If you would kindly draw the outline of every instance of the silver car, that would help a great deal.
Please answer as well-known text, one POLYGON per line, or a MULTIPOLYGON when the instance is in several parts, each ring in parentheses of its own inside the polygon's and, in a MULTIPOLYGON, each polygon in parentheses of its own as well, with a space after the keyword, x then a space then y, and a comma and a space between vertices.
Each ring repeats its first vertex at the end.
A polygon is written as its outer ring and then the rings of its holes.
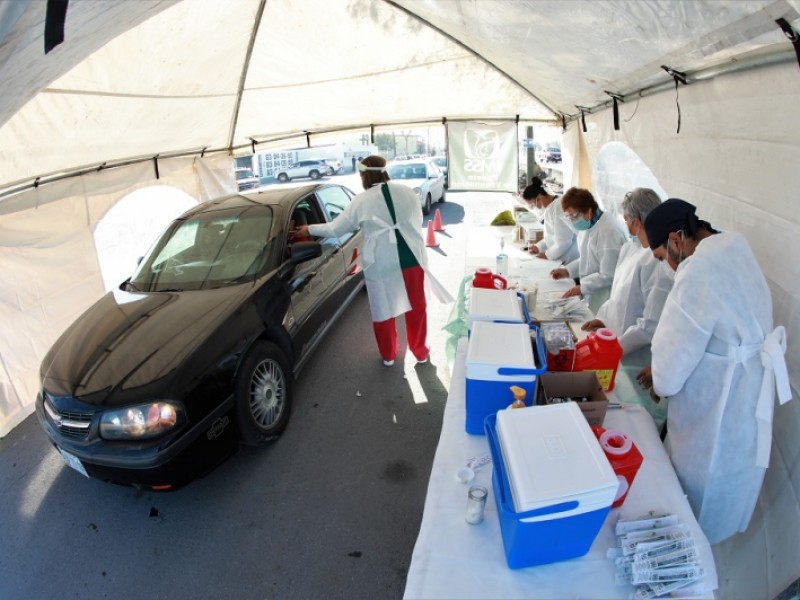
POLYGON ((304 178, 308 178, 315 180, 330 173, 331 168, 325 160, 317 159, 313 160, 302 160, 295 163, 289 167, 281 170, 275 176, 278 181, 283 182, 287 182, 293 179, 304 178))
POLYGON ((445 202, 445 178, 441 170, 432 160, 425 158, 393 162, 389 165, 387 170, 391 180, 404 184, 413 189, 418 194, 423 214, 427 216, 430 212, 432 201, 445 202))

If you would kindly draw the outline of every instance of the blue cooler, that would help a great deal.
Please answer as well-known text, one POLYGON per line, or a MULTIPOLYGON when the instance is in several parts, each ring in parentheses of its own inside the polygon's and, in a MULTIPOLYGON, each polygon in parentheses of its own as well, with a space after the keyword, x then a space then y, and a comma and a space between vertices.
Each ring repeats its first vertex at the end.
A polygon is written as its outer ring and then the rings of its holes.
POLYGON ((526 323, 530 321, 526 302, 524 296, 514 290, 500 290, 485 288, 471 288, 467 315, 468 329, 471 335, 474 322, 479 321, 510 323, 526 323))
POLYGON ((493 463, 493 488, 507 562, 509 568, 520 568, 556 562, 582 556, 587 553, 607 517, 618 487, 617 478, 576 402, 501 411, 486 418, 485 427, 493 463))
POLYGON ((487 416, 509 406, 514 399, 509 386, 516 385, 526 390, 526 405, 534 405, 538 376, 546 371, 546 359, 539 329, 535 326, 521 323, 500 323, 484 321, 475 321, 468 345, 466 360, 466 429, 467 433, 483 435, 484 431, 484 421, 487 416), (534 357, 534 344, 536 349, 534 357))

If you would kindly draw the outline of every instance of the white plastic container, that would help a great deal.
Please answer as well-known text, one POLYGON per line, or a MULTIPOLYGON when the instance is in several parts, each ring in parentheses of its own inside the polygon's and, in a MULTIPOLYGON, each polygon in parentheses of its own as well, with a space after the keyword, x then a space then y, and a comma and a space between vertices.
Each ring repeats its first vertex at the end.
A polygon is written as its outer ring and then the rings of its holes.
POLYGON ((510 323, 524 323, 525 319, 522 307, 522 301, 515 290, 500 290, 485 288, 471 288, 468 309, 468 328, 471 333, 474 321, 480 321, 510 323))
POLYGON ((561 561, 586 554, 600 530, 614 500, 618 485, 617 477, 575 402, 499 412, 486 419, 486 431, 493 460, 493 485, 507 562, 512 569, 561 561))
POLYGON ((530 327, 523 323, 503 323, 484 321, 475 321, 468 345, 466 361, 466 432, 476 434, 484 434, 484 421, 487 416, 507 407, 514 400, 509 386, 516 385, 526 390, 526 398, 529 405, 534 404, 537 376, 546 370, 546 365, 536 365, 530 327))

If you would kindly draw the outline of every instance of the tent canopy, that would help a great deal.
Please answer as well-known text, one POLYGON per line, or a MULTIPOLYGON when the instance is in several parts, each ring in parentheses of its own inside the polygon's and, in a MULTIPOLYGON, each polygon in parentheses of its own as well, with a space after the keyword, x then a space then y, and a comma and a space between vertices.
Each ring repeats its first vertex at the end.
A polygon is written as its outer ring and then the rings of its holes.
MULTIPOLYGON (((0 437, 30 414, 38 389, 38 366, 54 339, 105 290, 94 233, 99 222, 122 198, 150 185, 171 185, 199 201, 236 189, 231 156, 271 148, 293 148, 318 144, 330 135, 465 120, 563 124, 564 184, 590 188, 604 207, 618 203, 624 192, 642 184, 697 204, 699 215, 717 227, 745 234, 771 287, 775 324, 786 326, 789 343, 787 360, 794 391, 800 375, 800 262, 788 259, 800 234, 796 197, 800 184, 799 0, 70 0, 63 23, 47 19, 49 1, 0 0, 0 323, 0 437), (56 33, 63 24, 64 40, 45 54, 45 31, 56 33)), ((777 407, 771 461, 754 519, 745 533, 715 547, 723 597, 773 597, 800 576, 800 435, 800 400, 777 407)))
POLYGON ((248 152, 271 140, 304 145, 306 132, 317 133, 391 124, 438 123, 443 119, 502 118, 554 122, 609 103, 609 92, 630 98, 655 85, 674 81, 662 66, 687 74, 764 55, 794 58, 791 46, 775 19, 798 20, 797 0, 613 1, 596 2, 447 0, 443 2, 352 0, 201 0, 73 1, 68 5, 63 42, 45 56, 43 39, 47 2, 26 0, 0 3, 0 76, 4 90, 0 110, 0 190, 33 181, 37 177, 118 163, 129 159, 235 149, 248 152))

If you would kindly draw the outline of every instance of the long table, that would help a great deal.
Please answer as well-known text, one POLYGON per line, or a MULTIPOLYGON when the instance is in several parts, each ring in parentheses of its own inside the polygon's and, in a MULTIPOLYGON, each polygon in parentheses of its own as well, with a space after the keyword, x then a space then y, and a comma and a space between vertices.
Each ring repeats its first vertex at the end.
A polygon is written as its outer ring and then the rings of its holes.
MULTIPOLYGON (((464 518, 469 485, 458 482, 456 472, 471 457, 489 453, 488 442, 484 436, 466 434, 465 429, 466 360, 467 340, 462 339, 458 345, 441 435, 432 468, 422 521, 407 579, 404 597, 409 599, 426 598, 513 598, 540 599, 573 598, 599 599, 628 598, 634 588, 628 585, 614 585, 614 564, 607 556, 607 550, 615 544, 614 524, 621 515, 632 518, 653 510, 674 513, 692 529, 706 575, 699 585, 695 583, 696 597, 712 598, 717 585, 717 575, 710 546, 698 524, 685 497, 652 419, 645 409, 637 405, 628 405, 607 411, 604 427, 624 431, 632 438, 645 459, 622 507, 612 510, 586 556, 553 564, 512 570, 507 566, 491 482, 492 470, 491 464, 478 469, 473 484, 481 484, 489 490, 484 521, 478 525, 469 525, 464 518)), ((616 400, 611 392, 608 399, 616 400)))

